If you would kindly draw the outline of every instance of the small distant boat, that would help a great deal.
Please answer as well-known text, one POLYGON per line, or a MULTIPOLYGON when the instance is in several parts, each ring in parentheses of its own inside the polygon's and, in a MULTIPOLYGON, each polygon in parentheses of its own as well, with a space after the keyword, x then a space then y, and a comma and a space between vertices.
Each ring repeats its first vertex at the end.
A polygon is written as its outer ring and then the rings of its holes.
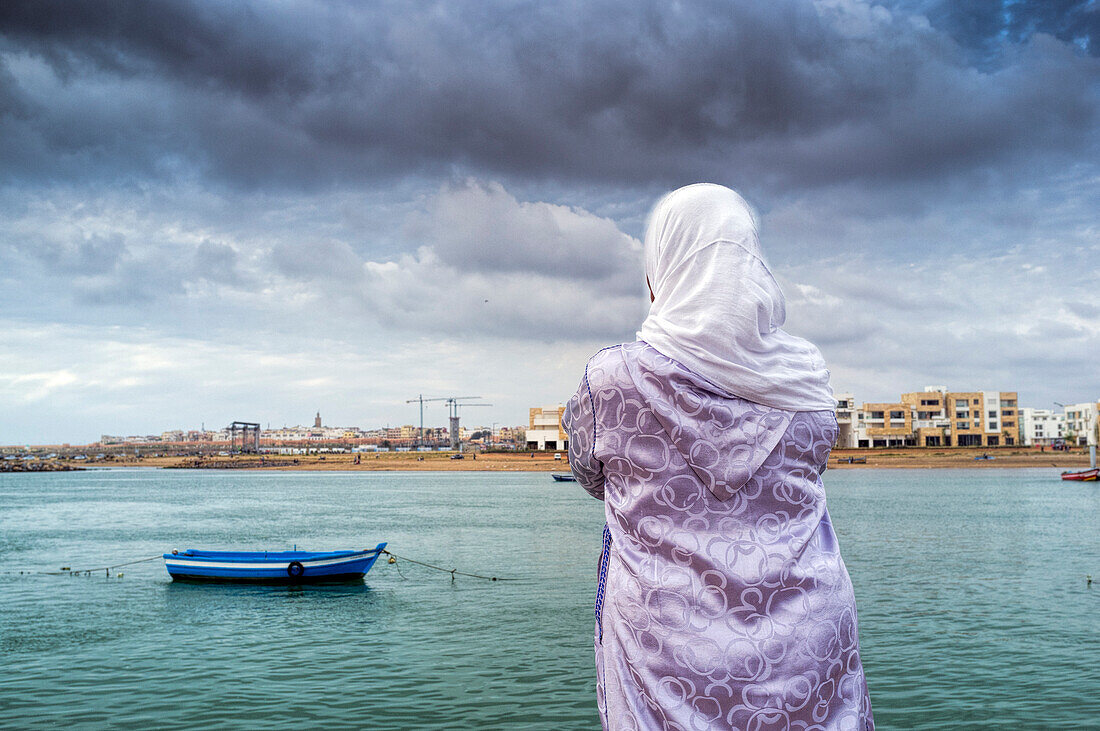
POLYGON ((360 579, 369 571, 387 544, 383 542, 368 550, 344 550, 324 552, 300 551, 208 551, 191 549, 163 554, 167 571, 174 580, 237 581, 292 584, 360 579))
POLYGON ((553 479, 558 482, 575 482, 576 480, 575 476, 570 473, 550 473, 553 479))
POLYGON ((973 457, 974 461, 990 460, 994 460, 996 457, 986 454, 981 454, 983 455, 973 457))
POLYGON ((867 457, 838 457, 836 461, 839 463, 856 464, 867 464, 867 457))
POLYGON ((1092 468, 1092 469, 1081 471, 1066 471, 1061 474, 1061 479, 1068 481, 1096 481, 1100 480, 1100 468, 1092 468))

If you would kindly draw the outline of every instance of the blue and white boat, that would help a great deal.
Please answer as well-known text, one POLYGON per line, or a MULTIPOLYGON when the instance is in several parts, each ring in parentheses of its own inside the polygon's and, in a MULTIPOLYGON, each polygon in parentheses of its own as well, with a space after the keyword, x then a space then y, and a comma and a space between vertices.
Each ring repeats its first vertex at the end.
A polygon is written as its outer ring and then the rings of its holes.
POLYGON ((360 579, 369 571, 387 544, 383 542, 369 550, 343 550, 323 552, 303 551, 211 551, 191 549, 163 554, 167 571, 175 580, 246 581, 268 583, 303 583, 360 579))

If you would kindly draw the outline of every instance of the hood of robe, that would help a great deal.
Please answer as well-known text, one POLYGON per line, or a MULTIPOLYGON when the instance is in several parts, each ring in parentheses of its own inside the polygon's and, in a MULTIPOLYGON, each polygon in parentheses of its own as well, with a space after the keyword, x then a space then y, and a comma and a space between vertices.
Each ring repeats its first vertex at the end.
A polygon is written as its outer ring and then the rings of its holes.
POLYGON ((671 444, 707 488, 720 500, 726 500, 748 482, 779 443, 794 416, 794 412, 777 409, 726 394, 721 389, 645 343, 624 345, 624 360, 631 379, 651 409, 658 424, 669 436, 671 444))
POLYGON ((739 194, 724 186, 696 183, 666 195, 651 213, 645 237, 645 270, 655 299, 637 337, 726 392, 760 404, 792 411, 834 410, 835 405, 824 360, 814 344, 784 331, 785 299, 762 254, 752 211, 739 194))

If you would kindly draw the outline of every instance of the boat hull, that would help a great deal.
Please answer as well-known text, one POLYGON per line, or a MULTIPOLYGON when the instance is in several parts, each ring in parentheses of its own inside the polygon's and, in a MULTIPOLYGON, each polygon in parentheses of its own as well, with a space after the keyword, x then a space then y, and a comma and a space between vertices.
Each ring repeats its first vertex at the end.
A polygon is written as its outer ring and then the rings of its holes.
POLYGON ((564 474, 552 473, 551 475, 554 480, 558 482, 575 482, 576 478, 571 474, 564 474))
POLYGON ((269 583, 280 584, 293 584, 360 580, 369 571, 385 547, 385 542, 373 549, 358 551, 309 552, 303 551, 255 552, 205 551, 192 549, 163 555, 166 568, 173 580, 194 581, 269 583))
POLYGON ((1098 481, 1100 478, 1100 469, 1091 469, 1089 470, 1074 472, 1063 472, 1061 475, 1061 479, 1067 481, 1098 481))

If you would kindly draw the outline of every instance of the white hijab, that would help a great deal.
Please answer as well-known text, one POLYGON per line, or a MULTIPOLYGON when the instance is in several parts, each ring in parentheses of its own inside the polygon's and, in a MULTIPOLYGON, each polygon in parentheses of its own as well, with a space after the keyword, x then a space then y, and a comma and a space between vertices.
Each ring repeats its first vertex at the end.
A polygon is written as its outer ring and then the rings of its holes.
POLYGON ((835 405, 824 360, 816 346, 781 329, 785 319, 785 299, 762 256, 753 215, 747 203, 735 191, 715 184, 694 184, 665 195, 651 213, 645 238, 645 269, 655 299, 637 337, 730 394, 771 407, 792 411, 834 410, 835 405))

